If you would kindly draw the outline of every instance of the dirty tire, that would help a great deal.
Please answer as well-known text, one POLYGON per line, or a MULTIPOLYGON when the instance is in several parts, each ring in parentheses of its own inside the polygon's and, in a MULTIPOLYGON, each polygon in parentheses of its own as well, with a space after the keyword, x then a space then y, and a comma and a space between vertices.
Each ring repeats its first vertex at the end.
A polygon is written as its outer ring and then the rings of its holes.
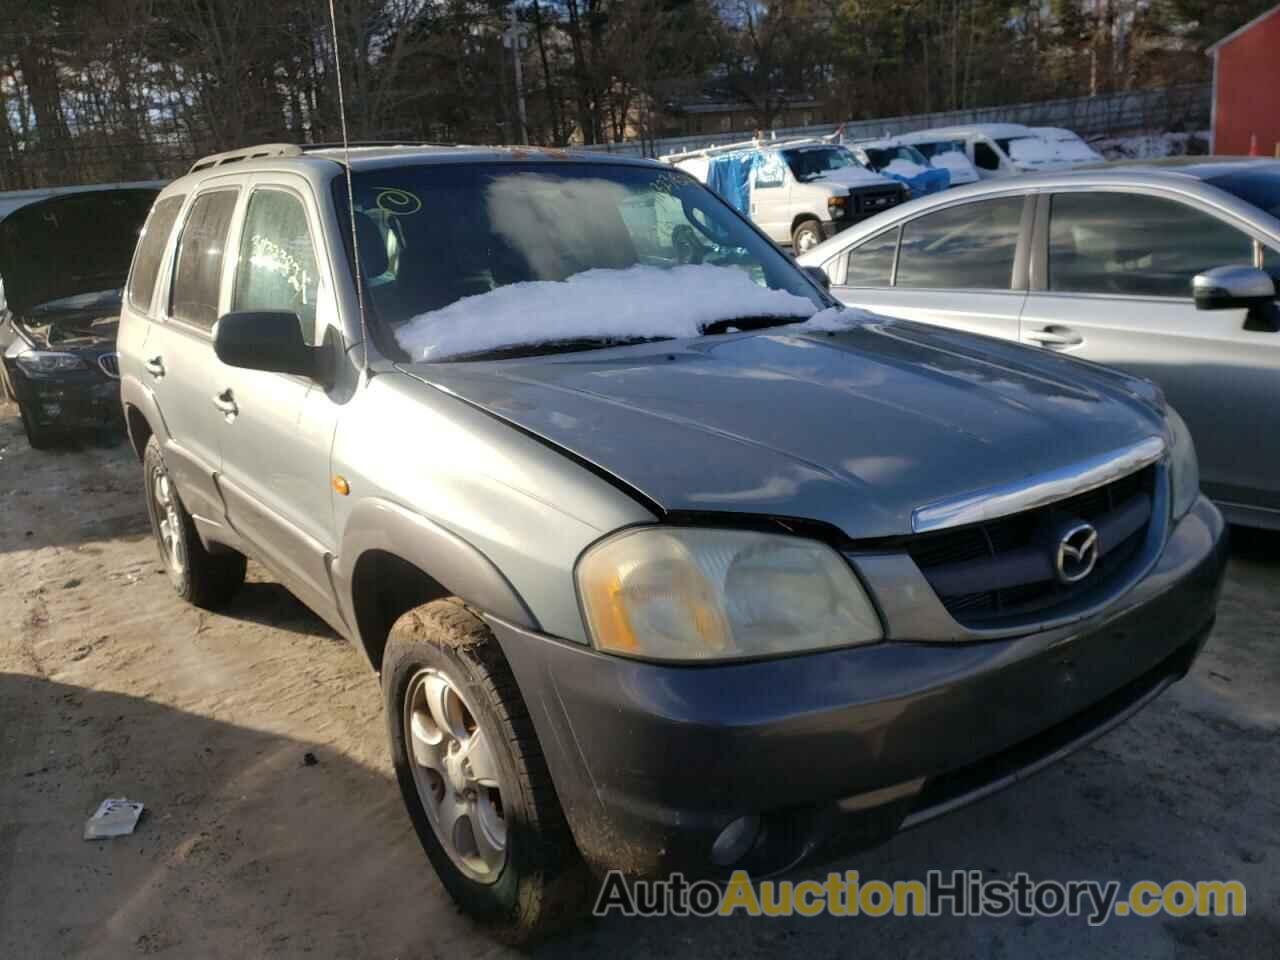
POLYGON ((530 717, 510 669, 489 627, 477 614, 454 597, 426 604, 401 616, 391 630, 380 669, 394 765, 404 801, 421 842, 442 883, 461 908, 493 937, 514 945, 535 942, 579 919, 589 896, 588 875, 561 808, 530 717), (405 700, 414 677, 426 668, 438 672, 462 692, 475 711, 477 723, 492 744, 502 786, 507 849, 505 863, 494 882, 482 883, 465 876, 442 846, 428 818, 411 766, 413 760, 403 727, 405 700))
POLYGON ((151 527, 169 578, 179 596, 195 606, 206 609, 216 609, 226 604, 243 584, 246 571, 246 558, 238 552, 211 553, 203 547, 192 520, 174 487, 170 493, 175 502, 175 512, 178 522, 174 528, 175 535, 181 538, 185 556, 185 564, 183 570, 175 570, 166 551, 161 533, 161 518, 154 488, 157 469, 167 474, 159 441, 153 434, 148 440, 143 459, 145 493, 151 527))
POLYGON ((29 418, 24 404, 18 403, 20 417, 30 448, 37 450, 45 450, 51 448, 56 443, 57 435, 45 428, 39 426, 29 418))
POLYGON ((818 220, 803 220, 793 231, 792 239, 793 253, 799 254, 807 251, 823 241, 822 233, 818 220))

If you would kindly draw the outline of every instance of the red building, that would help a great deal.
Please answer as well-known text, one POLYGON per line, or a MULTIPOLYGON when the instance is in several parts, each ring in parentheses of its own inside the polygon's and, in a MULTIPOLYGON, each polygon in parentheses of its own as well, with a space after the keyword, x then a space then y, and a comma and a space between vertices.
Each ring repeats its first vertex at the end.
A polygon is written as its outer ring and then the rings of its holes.
POLYGON ((1280 156, 1280 4, 1257 17, 1208 48, 1214 58, 1211 153, 1243 156, 1253 151, 1265 156, 1280 156))

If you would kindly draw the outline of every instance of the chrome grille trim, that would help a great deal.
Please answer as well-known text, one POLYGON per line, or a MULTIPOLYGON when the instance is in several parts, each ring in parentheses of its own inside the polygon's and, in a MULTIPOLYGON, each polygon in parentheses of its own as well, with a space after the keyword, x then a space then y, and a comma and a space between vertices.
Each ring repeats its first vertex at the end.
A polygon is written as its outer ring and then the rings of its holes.
POLYGON ((1163 437, 1149 437, 1132 445, 1053 471, 1020 481, 946 499, 914 509, 912 516, 913 533, 922 533, 991 520, 1044 506, 1080 494, 1122 478, 1162 459, 1167 448, 1163 437))
POLYGON ((97 358, 97 364, 102 372, 111 379, 119 379, 119 353, 112 353, 104 353, 97 358))

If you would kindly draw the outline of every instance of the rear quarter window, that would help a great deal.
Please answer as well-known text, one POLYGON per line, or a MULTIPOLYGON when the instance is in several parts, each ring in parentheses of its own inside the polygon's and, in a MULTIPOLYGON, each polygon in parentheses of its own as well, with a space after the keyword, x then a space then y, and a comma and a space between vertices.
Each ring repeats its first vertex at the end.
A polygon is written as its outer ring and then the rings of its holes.
POLYGON ((175 319, 209 330, 216 324, 223 259, 231 220, 239 192, 235 190, 216 190, 198 196, 192 205, 179 240, 170 301, 170 315, 175 319))
POLYGON ((142 311, 149 311, 151 305, 159 269, 169 237, 185 198, 179 195, 164 198, 154 205, 146 222, 139 240, 128 287, 129 302, 135 308, 142 311))

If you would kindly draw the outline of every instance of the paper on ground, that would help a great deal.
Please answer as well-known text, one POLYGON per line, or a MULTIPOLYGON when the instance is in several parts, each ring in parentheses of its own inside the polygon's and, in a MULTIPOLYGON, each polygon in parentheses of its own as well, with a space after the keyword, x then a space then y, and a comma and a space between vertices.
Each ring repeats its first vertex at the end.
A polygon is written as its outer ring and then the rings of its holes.
POLYGON ((95 840, 128 835, 133 832, 144 809, 144 803, 129 801, 125 798, 108 798, 101 803, 92 817, 85 823, 84 840, 95 840))

